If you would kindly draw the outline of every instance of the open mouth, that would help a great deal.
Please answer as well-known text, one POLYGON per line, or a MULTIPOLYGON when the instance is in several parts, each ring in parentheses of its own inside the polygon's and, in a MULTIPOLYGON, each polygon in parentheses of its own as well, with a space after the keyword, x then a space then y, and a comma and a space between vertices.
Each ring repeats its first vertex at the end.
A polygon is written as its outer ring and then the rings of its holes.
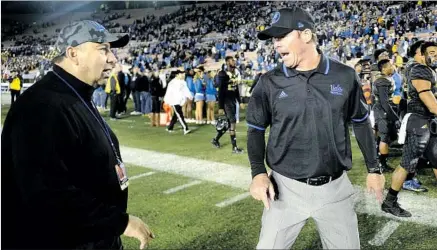
POLYGON ((280 53, 280 56, 283 58, 288 56, 290 54, 288 53, 280 53))
POLYGON ((106 77, 109 77, 110 76, 111 70, 109 69, 107 69, 103 71, 103 75, 106 77))

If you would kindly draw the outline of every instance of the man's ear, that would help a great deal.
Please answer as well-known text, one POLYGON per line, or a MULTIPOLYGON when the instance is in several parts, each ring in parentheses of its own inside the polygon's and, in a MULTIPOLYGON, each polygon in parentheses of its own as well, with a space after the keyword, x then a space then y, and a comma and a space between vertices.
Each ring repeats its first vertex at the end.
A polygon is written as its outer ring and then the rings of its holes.
POLYGON ((310 43, 312 39, 313 35, 312 31, 308 29, 305 29, 305 30, 301 32, 301 37, 305 43, 310 43))
POLYGON ((65 53, 65 57, 66 57, 70 60, 74 62, 74 64, 78 65, 79 61, 78 60, 78 53, 77 48, 71 47, 72 46, 68 47, 67 48, 65 53))

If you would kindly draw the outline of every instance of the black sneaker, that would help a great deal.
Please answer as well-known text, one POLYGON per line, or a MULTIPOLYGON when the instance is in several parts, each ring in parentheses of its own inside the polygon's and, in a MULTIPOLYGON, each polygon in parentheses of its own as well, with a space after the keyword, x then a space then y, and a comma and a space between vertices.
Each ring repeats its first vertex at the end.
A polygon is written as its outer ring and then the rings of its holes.
POLYGON ((237 147, 234 147, 232 153, 239 154, 241 154, 245 151, 237 147))
POLYGON ((219 141, 214 138, 213 138, 211 142, 212 145, 217 148, 220 148, 220 144, 219 141))
POLYGON ((398 217, 411 217, 412 215, 411 213, 401 208, 398 202, 397 203, 398 198, 394 198, 396 199, 394 201, 390 201, 386 199, 384 201, 382 205, 381 206, 382 211, 386 212, 398 217))

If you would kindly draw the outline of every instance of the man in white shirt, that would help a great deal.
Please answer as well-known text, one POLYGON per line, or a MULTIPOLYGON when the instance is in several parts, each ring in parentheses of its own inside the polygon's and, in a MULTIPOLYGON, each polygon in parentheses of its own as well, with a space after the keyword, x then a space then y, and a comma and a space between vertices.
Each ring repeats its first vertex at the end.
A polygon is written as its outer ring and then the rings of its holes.
POLYGON ((192 132, 189 130, 182 111, 182 106, 186 103, 187 98, 191 100, 193 99, 193 96, 189 90, 186 83, 185 78, 185 72, 180 70, 170 73, 176 75, 176 77, 168 83, 167 91, 164 97, 164 102, 171 106, 174 112, 171 120, 166 130, 171 133, 177 120, 180 122, 184 130, 184 135, 192 132))

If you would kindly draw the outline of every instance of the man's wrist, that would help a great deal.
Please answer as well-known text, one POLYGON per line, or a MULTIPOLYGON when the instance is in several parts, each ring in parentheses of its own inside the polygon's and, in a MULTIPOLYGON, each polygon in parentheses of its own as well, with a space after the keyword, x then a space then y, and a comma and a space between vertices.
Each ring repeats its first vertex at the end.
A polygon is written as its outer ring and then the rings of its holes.
POLYGON ((263 174, 267 175, 267 172, 264 166, 262 168, 260 167, 253 169, 252 170, 252 179, 253 179, 257 176, 263 174))
POLYGON ((369 164, 367 165, 367 169, 369 174, 383 174, 383 170, 381 164, 380 166, 379 162, 375 162, 377 163, 369 164))

